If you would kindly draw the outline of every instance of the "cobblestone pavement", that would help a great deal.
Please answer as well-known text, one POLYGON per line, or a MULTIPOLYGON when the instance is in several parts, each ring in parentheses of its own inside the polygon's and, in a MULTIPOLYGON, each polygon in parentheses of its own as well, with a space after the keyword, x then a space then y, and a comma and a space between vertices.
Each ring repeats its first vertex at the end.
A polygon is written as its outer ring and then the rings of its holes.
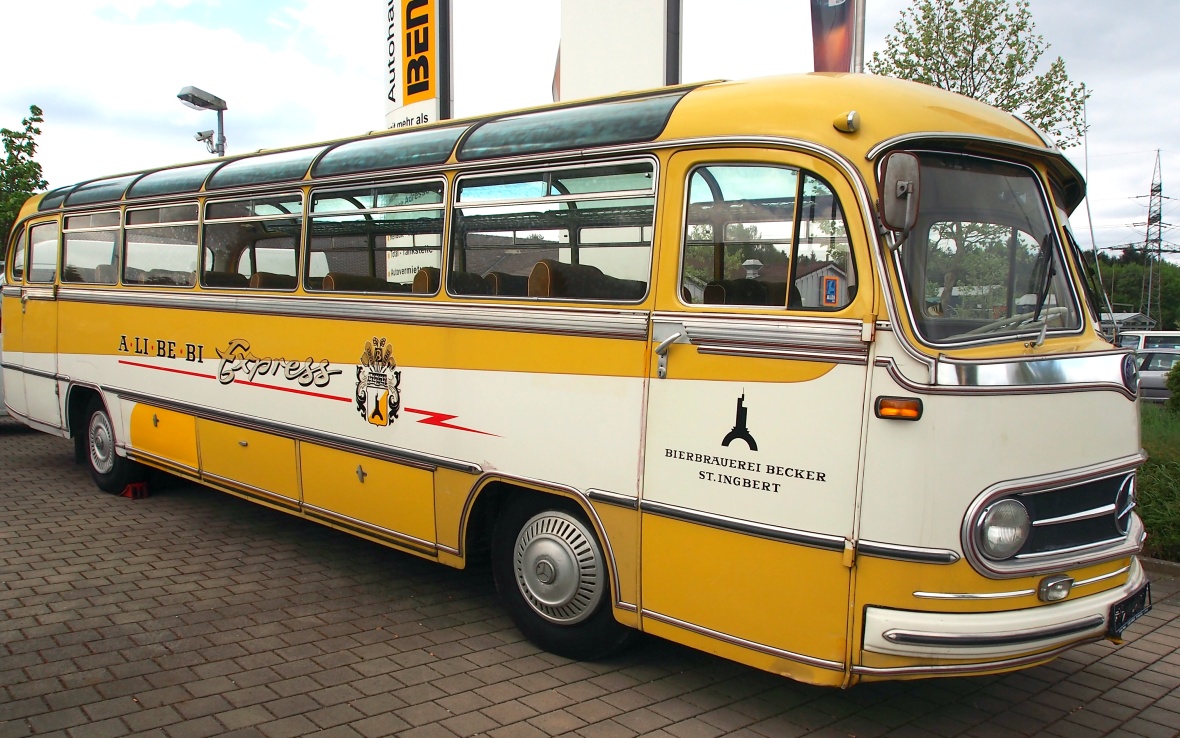
POLYGON ((136 734, 188 738, 204 736, 549 736, 822 736, 1178 735, 1180 719, 1180 581, 1155 575, 1155 609, 1132 628, 1121 648, 1105 642, 1083 646, 1045 666, 1012 675, 862 685, 845 691, 802 685, 653 638, 609 662, 577 663, 539 651, 521 638, 497 603, 488 571, 454 571, 198 486, 178 482, 158 486, 150 498, 136 501, 101 494, 73 461, 71 444, 0 419, 0 738, 30 735, 102 737, 136 734))

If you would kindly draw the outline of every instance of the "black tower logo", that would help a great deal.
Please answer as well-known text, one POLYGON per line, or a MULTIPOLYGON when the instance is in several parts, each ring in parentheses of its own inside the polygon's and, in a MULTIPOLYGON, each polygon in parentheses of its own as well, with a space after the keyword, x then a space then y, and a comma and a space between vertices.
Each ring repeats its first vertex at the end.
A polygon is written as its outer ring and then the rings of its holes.
POLYGON ((744 405, 744 393, 737 399, 736 416, 735 425, 722 441, 722 446, 728 447, 732 441, 740 439, 745 441, 748 445, 751 451, 757 451, 757 444, 747 427, 747 409, 744 405))

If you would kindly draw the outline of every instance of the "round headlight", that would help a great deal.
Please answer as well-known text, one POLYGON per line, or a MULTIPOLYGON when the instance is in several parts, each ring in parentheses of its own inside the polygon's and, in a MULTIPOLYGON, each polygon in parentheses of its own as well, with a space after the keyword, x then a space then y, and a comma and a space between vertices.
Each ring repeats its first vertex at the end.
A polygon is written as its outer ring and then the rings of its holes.
POLYGON ((1128 354, 1124 356, 1122 371, 1124 384, 1131 394, 1137 395, 1140 387, 1140 376, 1138 367, 1133 354, 1128 354))
POLYGON ((1026 509, 1018 500, 1007 498, 992 504, 983 511, 979 526, 979 542, 982 553, 990 559, 999 560, 1008 559, 1017 553, 1027 540, 1031 529, 1031 522, 1026 509))

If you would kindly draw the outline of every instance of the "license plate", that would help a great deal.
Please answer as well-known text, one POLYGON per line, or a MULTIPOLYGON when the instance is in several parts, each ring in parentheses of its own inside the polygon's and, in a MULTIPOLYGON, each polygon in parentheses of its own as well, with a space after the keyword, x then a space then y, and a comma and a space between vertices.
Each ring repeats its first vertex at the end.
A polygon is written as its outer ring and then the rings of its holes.
POLYGON ((1143 587, 1133 594, 1112 606, 1110 612, 1108 636, 1117 637, 1136 620, 1151 610, 1151 603, 1150 582, 1146 582, 1143 587))

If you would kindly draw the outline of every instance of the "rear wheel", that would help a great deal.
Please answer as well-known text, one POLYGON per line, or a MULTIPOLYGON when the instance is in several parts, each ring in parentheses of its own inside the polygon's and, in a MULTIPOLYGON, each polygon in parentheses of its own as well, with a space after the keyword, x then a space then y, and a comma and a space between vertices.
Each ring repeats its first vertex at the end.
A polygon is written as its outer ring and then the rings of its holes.
POLYGON ((83 432, 78 438, 85 450, 85 459, 96 485, 105 492, 116 494, 121 493, 127 485, 144 479, 145 469, 138 464, 116 454, 114 427, 108 412, 101 400, 97 397, 92 399, 86 411, 83 432))
POLYGON ((572 659, 587 660, 604 657, 618 650, 630 641, 636 632, 614 620, 610 605, 610 588, 605 558, 591 526, 577 507, 555 499, 544 498, 526 499, 512 501, 497 519, 492 542, 493 571, 498 591, 516 625, 533 643, 546 650, 572 659))

